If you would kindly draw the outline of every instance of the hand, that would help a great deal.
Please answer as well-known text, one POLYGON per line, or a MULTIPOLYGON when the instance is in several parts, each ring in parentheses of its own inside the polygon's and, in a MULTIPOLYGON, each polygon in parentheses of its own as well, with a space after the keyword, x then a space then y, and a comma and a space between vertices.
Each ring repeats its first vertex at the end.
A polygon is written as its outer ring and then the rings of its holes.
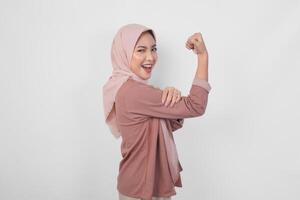
POLYGON ((169 105, 170 101, 172 101, 170 105, 171 107, 175 106, 173 105, 178 102, 181 98, 181 92, 175 88, 173 87, 166 87, 163 91, 162 99, 162 103, 164 103, 166 107, 167 106, 169 105))
POLYGON ((207 50, 203 39, 202 36, 202 35, 199 31, 198 33, 194 33, 193 35, 189 37, 186 43, 186 48, 190 50, 191 49, 193 50, 195 54, 200 55, 205 55, 207 54, 207 50))

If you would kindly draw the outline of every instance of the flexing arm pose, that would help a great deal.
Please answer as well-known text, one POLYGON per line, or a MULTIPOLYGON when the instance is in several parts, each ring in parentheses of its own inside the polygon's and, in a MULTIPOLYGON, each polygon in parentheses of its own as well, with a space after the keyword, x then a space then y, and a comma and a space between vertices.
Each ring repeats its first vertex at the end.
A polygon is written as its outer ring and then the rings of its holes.
MULTIPOLYGON (((186 48, 193 51, 197 56, 198 60, 198 66, 196 75, 198 79, 200 79, 208 81, 208 53, 204 42, 201 33, 197 32, 199 33, 195 33, 189 37, 186 43, 186 48)), ((176 102, 177 103, 181 98, 181 92, 175 88, 173 87, 167 87, 163 90, 162 101, 165 106, 169 106, 169 104, 172 108, 176 102)))

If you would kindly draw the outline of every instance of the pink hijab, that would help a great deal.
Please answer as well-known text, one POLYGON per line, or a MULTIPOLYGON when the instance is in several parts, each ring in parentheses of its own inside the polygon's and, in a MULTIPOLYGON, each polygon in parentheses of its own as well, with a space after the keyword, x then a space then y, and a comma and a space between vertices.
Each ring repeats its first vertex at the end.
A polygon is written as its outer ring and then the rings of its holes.
POLYGON ((155 34, 153 30, 145 26, 138 24, 127 24, 119 29, 116 34, 113 40, 111 51, 111 58, 113 70, 112 74, 108 80, 103 87, 103 103, 105 115, 105 121, 109 127, 111 132, 117 140, 121 135, 121 134, 117 127, 116 120, 116 116, 114 104, 116 95, 118 90, 127 79, 131 77, 135 80, 142 82, 147 84, 147 80, 142 79, 132 72, 130 68, 130 64, 135 45, 140 35, 147 30, 151 30, 154 36, 154 39, 156 39, 155 34))
MULTIPOLYGON (((146 31, 151 30, 154 36, 155 41, 157 39, 153 30, 145 26, 138 24, 127 24, 119 29, 115 36, 113 40, 111 51, 111 58, 113 70, 112 74, 107 81, 103 87, 103 103, 105 115, 105 121, 109 127, 111 132, 117 140, 121 135, 119 128, 118 130, 116 119, 116 114, 114 105, 115 101, 115 97, 119 89, 123 83, 127 81, 130 77, 137 81, 139 81, 148 84, 147 80, 142 79, 133 73, 130 68, 130 63, 136 42, 141 34, 146 31)), ((179 177, 179 164, 177 152, 175 143, 172 134, 166 127, 166 122, 164 119, 160 119, 161 124, 164 136, 167 153, 168 160, 170 167, 171 175, 174 183, 176 183, 179 177)))

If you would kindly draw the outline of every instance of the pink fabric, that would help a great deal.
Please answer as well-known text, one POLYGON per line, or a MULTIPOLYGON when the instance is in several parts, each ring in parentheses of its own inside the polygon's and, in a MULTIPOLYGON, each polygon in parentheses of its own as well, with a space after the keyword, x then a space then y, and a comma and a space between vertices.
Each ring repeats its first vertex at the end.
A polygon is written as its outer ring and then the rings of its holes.
POLYGON ((105 84, 102 89, 103 93, 103 104, 105 117, 105 121, 109 127, 111 132, 117 139, 122 135, 118 129, 116 122, 115 110, 114 106, 116 93, 124 82, 130 77, 140 82, 147 83, 147 80, 142 79, 133 73, 130 69, 130 64, 134 48, 137 41, 142 32, 149 30, 152 30, 155 38, 155 34, 153 30, 145 26, 138 24, 129 24, 120 28, 117 32, 113 40, 111 51, 111 59, 113 70, 112 74, 109 79, 105 84))
POLYGON ((179 163, 177 151, 175 143, 173 137, 172 132, 170 132, 167 128, 166 122, 164 119, 160 119, 160 121, 163 133, 165 144, 168 148, 166 148, 167 152, 166 151, 169 164, 171 176, 173 180, 174 183, 176 183, 179 178, 179 174, 180 170, 179 167, 179 163))
MULTIPOLYGON (((119 200, 144 200, 140 198, 137 198, 129 197, 120 193, 119 194, 119 200)), ((172 198, 170 197, 152 197, 152 200, 172 200, 172 198)))
MULTIPOLYGON (((142 32, 149 30, 151 30, 155 38, 155 34, 153 30, 149 28, 142 25, 136 24, 129 24, 120 28, 114 38, 111 50, 111 58, 113 69, 112 75, 107 82, 103 87, 103 103, 105 115, 105 121, 109 127, 112 134, 118 139, 121 135, 120 130, 118 129, 116 116, 115 103, 115 98, 117 93, 119 89, 128 78, 131 78, 142 83, 147 84, 147 81, 140 78, 136 75, 130 70, 130 63, 134 48, 137 41, 142 32)), ((165 143, 168 154, 167 154, 169 162, 170 162, 171 174, 174 181, 178 179, 176 173, 178 170, 178 161, 176 147, 174 141, 172 137, 166 128, 163 129, 165 143)), ((163 127, 166 126, 164 121, 161 121, 163 127)))
MULTIPOLYGON (((179 178, 179 173, 181 170, 178 163, 179 163, 178 155, 176 147, 172 133, 167 127, 166 122, 164 119, 160 119, 161 126, 164 133, 165 145, 167 146, 166 151, 167 149, 167 154, 168 160, 170 167, 170 172, 174 183, 176 183, 179 178)), ((211 87, 206 80, 202 80, 198 79, 195 77, 192 84, 200 86, 204 88, 209 92, 211 89, 211 87)), ((184 119, 180 119, 180 121, 181 125, 181 127, 184 119)))
POLYGON ((169 197, 177 194, 173 186, 182 187, 180 175, 182 168, 178 158, 177 152, 172 132, 182 127, 184 118, 198 117, 204 114, 206 107, 210 86, 206 80, 200 80, 195 78, 188 96, 182 96, 181 100, 172 107, 167 107, 161 102, 162 90, 158 88, 129 79, 120 88, 116 97, 116 113, 119 128, 122 133, 122 142, 121 147, 122 159, 119 167, 118 182, 117 187, 120 193, 133 198, 142 198, 147 200, 154 196, 163 197, 169 197))

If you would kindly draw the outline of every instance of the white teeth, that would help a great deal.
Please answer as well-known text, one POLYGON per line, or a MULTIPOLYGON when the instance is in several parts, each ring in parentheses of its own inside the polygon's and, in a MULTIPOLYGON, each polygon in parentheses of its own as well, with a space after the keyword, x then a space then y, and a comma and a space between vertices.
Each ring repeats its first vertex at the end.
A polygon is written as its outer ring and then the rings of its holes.
POLYGON ((148 68, 152 68, 152 65, 142 65, 142 67, 148 68))

